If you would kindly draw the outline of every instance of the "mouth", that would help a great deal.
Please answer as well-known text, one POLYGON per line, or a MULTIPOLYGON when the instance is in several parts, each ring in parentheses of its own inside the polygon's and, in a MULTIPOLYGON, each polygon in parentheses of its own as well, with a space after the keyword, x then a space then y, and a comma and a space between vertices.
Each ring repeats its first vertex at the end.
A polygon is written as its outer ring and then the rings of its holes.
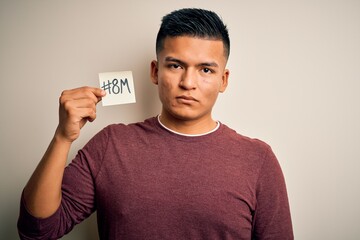
POLYGON ((197 102, 198 100, 191 96, 181 95, 182 96, 177 96, 176 98, 177 100, 182 102, 185 103, 190 103, 197 102))

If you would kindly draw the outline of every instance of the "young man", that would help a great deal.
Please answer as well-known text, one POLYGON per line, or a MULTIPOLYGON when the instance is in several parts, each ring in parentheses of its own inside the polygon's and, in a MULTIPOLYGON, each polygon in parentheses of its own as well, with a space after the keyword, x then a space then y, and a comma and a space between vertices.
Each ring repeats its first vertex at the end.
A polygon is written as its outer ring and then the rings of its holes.
POLYGON ((228 82, 229 72, 226 67, 230 46, 227 28, 217 15, 210 11, 198 9, 182 9, 165 16, 158 34, 156 47, 157 59, 151 62, 151 80, 157 85, 162 106, 161 115, 141 122, 127 125, 121 124, 111 125, 102 130, 81 149, 75 159, 65 168, 68 153, 72 142, 79 136, 80 130, 86 122, 96 120, 96 105, 105 94, 101 89, 86 87, 64 91, 60 98, 60 120, 53 139, 48 149, 25 188, 22 196, 20 217, 18 223, 19 233, 22 239, 57 239, 71 230, 73 226, 97 210, 99 233, 101 239, 287 239, 293 239, 292 227, 285 183, 279 164, 269 146, 261 141, 244 137, 212 118, 211 112, 219 93, 225 91, 228 82))

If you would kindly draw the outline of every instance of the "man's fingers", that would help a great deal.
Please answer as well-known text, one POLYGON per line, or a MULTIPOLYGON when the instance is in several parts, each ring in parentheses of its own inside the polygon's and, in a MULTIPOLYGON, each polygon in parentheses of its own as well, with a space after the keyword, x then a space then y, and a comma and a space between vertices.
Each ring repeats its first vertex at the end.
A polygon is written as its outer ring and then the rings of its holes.
POLYGON ((60 98, 60 103, 66 101, 80 99, 87 98, 91 99, 96 103, 98 103, 101 99, 102 97, 106 95, 106 93, 103 89, 99 88, 87 87, 82 87, 80 88, 79 88, 68 90, 63 91, 60 98))
POLYGON ((63 105, 66 110, 82 108, 92 108, 96 109, 96 104, 98 103, 93 101, 95 100, 87 98, 82 98, 84 99, 78 99, 69 101, 65 101, 63 105))
POLYGON ((79 88, 68 90, 63 91, 59 99, 60 104, 59 113, 59 133, 66 139, 70 141, 74 141, 79 136, 80 130, 86 123, 87 121, 91 122, 95 120, 96 116, 96 105, 105 95, 105 91, 99 88, 86 87, 79 88))
POLYGON ((79 108, 80 124, 80 128, 87 122, 85 121, 93 122, 96 118, 96 112, 94 108, 81 108, 80 110, 79 108))

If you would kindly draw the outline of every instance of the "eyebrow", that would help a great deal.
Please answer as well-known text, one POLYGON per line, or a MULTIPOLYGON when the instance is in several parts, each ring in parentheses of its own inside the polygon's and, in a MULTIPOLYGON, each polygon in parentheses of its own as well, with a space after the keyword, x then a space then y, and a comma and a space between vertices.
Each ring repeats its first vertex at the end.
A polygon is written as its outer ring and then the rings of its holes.
MULTIPOLYGON (((189 65, 187 64, 183 61, 173 57, 169 56, 165 58, 165 62, 175 62, 181 65, 185 66, 189 65)), ((202 62, 204 63, 197 64, 197 66, 214 67, 218 67, 219 65, 215 62, 202 62)))

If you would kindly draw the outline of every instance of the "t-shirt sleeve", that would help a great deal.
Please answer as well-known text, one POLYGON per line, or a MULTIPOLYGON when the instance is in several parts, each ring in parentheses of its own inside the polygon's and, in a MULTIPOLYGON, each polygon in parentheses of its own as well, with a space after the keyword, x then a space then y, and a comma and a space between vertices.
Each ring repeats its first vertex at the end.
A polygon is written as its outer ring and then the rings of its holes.
POLYGON ((58 239, 70 231, 74 226, 82 221, 92 214, 96 210, 95 199, 95 190, 94 183, 102 162, 104 153, 107 145, 107 138, 106 128, 93 137, 78 153, 71 163, 65 169, 62 185, 62 199, 61 204, 54 214, 47 218, 37 218, 31 215, 26 208, 26 204, 22 195, 20 206, 20 213, 18 221, 18 231, 21 239, 58 239))
POLYGON ((272 151, 269 147, 265 155, 264 161, 260 171, 257 183, 256 196, 256 207, 253 222, 253 235, 252 239, 259 240, 269 240, 276 239, 289 240, 293 239, 293 232, 290 211, 286 187, 284 177, 281 168, 277 159, 272 151))

